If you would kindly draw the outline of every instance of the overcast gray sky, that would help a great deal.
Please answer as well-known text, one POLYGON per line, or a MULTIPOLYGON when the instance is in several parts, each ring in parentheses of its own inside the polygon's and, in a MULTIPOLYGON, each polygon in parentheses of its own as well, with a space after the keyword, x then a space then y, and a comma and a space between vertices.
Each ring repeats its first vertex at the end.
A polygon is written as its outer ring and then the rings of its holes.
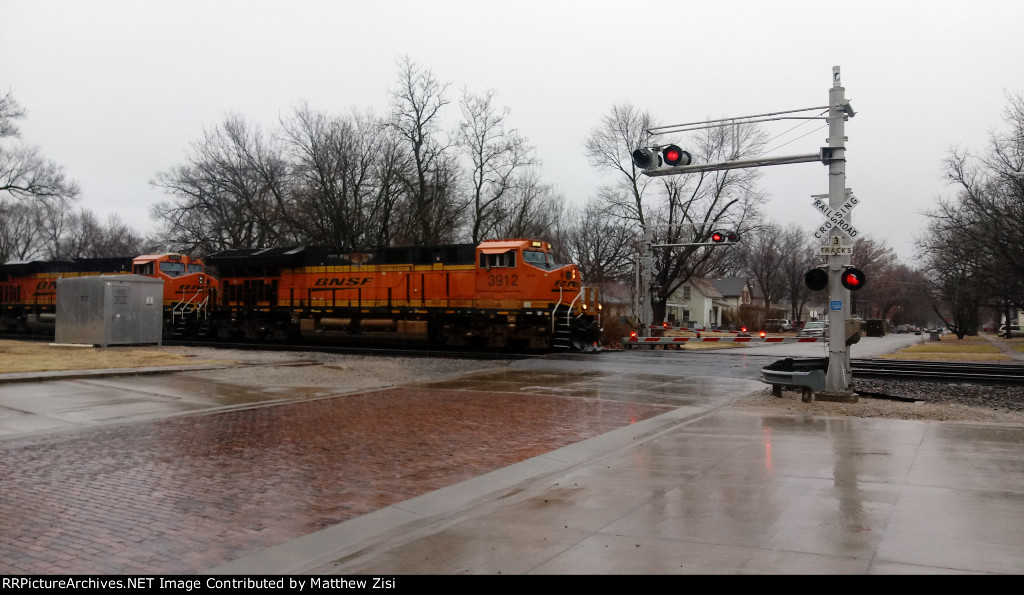
MULTIPOLYGON (((450 115, 454 122, 460 91, 496 90, 498 103, 511 109, 509 121, 534 144, 543 163, 542 176, 573 204, 582 204, 604 180, 584 157, 583 141, 615 103, 631 102, 665 125, 826 105, 833 66, 841 66, 843 87, 857 114, 847 124, 847 184, 860 200, 852 221, 863 234, 888 242, 903 259, 913 256, 913 238, 923 230, 923 211, 952 191, 941 179, 942 160, 954 145, 984 150, 989 133, 1002 127, 1006 92, 1024 91, 1024 3, 1018 0, 930 1, 735 1, 489 0, 287 1, 239 0, 113 1, 0 0, 0 92, 10 90, 29 115, 20 125, 23 140, 38 146, 82 185, 82 204, 104 218, 113 212, 145 234, 154 230, 147 207, 166 196, 149 185, 155 174, 183 162, 188 145, 232 111, 268 129, 300 102, 331 112, 372 109, 383 116, 398 73, 396 60, 405 54, 450 85, 450 115)), ((765 213, 780 223, 796 222, 809 229, 821 220, 809 196, 828 192, 827 168, 817 163, 763 168, 763 188, 771 197, 765 213)), ((810 123, 779 141, 794 140, 774 154, 809 153, 826 144, 827 132, 810 123)))

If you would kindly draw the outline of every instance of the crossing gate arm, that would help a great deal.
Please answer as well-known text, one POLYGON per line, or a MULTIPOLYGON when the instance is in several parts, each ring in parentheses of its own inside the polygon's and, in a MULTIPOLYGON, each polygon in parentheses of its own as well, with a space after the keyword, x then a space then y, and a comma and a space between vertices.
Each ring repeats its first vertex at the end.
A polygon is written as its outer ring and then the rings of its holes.
POLYGON ((627 347, 632 347, 646 345, 676 345, 697 342, 742 343, 808 343, 824 341, 824 338, 816 337, 727 337, 622 337, 622 344, 627 347))

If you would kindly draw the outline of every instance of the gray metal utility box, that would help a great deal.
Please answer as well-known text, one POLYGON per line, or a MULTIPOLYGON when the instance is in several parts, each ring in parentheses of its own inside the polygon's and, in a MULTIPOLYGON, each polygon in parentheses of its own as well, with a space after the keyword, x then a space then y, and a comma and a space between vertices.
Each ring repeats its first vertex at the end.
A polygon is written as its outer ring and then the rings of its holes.
POLYGON ((162 338, 163 280, 139 275, 102 275, 95 276, 58 279, 55 336, 55 342, 98 345, 161 344, 162 338))

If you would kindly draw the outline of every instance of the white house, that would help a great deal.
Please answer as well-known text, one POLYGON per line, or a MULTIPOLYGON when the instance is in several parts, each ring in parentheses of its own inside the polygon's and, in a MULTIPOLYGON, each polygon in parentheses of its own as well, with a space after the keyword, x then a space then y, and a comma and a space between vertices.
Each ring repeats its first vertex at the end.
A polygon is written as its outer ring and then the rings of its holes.
POLYGON ((716 327, 721 322, 721 314, 724 304, 722 300, 723 296, 705 277, 692 277, 671 295, 666 304, 666 318, 669 323, 676 326, 688 326, 703 327, 709 329, 716 327))

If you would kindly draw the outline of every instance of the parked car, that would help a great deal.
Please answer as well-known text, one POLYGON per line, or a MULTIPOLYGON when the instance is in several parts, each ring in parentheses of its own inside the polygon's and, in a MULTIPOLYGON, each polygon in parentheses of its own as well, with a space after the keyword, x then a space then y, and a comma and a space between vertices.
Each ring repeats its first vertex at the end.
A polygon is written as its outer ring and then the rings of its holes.
POLYGON ((820 337, 829 338, 829 327, 828 323, 819 321, 812 321, 806 323, 802 329, 797 333, 797 337, 820 337))
POLYGON ((768 319, 764 322, 766 330, 773 332, 785 332, 792 331, 794 327, 791 321, 787 319, 768 319))
MULTIPOLYGON (((1024 337, 1024 327, 1018 325, 1014 325, 1010 324, 1010 338, 1019 337, 1024 337)), ((998 331, 1000 336, 1006 336, 1006 325, 1000 326, 998 331)))

